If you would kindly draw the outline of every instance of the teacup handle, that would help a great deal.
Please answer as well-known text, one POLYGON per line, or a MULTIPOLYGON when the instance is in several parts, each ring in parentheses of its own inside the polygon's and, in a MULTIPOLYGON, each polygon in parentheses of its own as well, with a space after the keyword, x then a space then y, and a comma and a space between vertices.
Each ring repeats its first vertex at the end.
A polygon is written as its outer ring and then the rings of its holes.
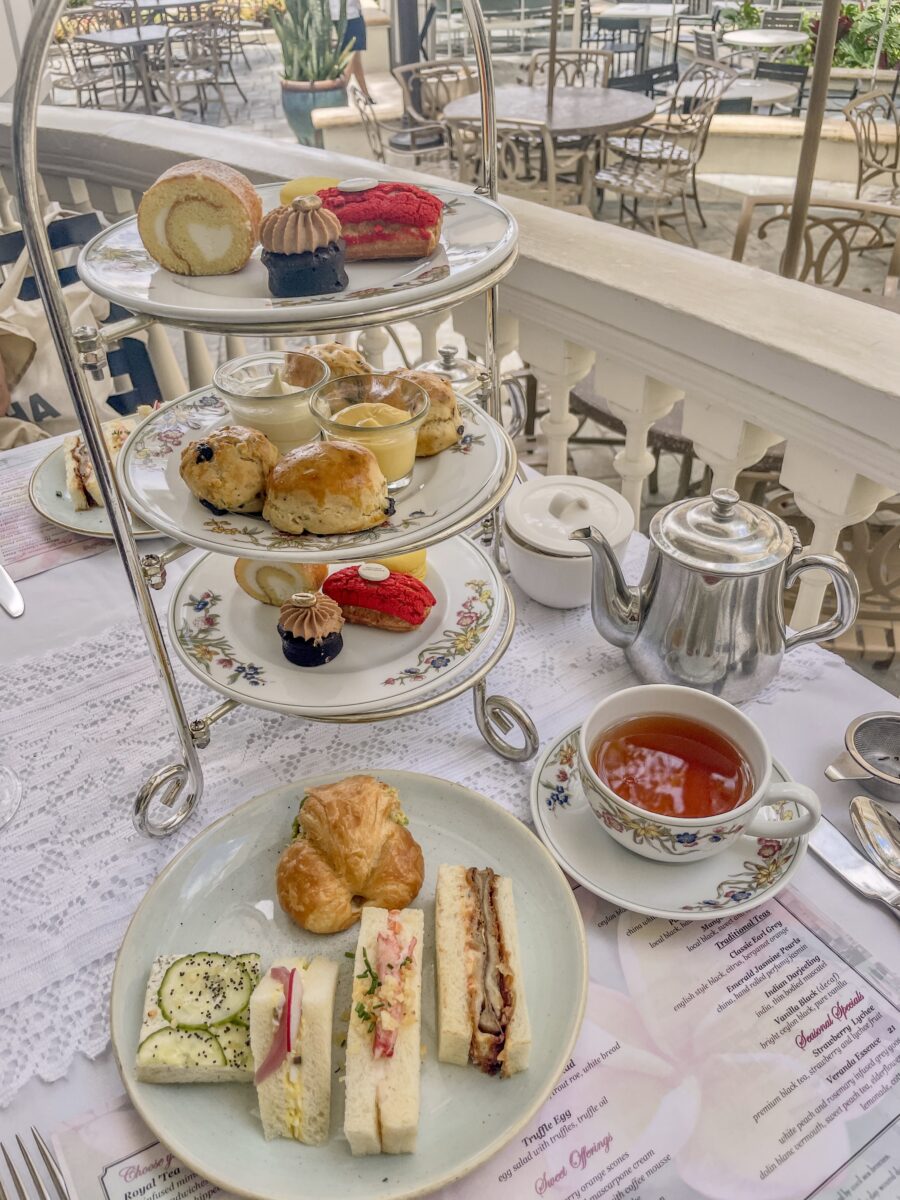
POLYGON ((770 805, 785 801, 793 802, 807 811, 797 817, 784 820, 763 816, 758 811, 742 833, 754 837, 771 837, 780 840, 797 838, 811 831, 821 817, 821 806, 818 796, 809 788, 799 783, 779 783, 769 787, 763 804, 770 805))

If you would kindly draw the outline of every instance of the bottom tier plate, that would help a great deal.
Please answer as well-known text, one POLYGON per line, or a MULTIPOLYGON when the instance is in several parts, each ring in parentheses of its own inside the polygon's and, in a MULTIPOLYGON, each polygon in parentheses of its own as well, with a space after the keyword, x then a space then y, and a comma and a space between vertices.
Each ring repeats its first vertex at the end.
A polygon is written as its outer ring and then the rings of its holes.
POLYGON ((332 662, 317 668, 299 668, 285 660, 277 630, 278 608, 258 603, 240 589, 233 576, 234 559, 209 553, 186 572, 173 596, 169 610, 169 630, 174 650, 193 674, 229 699, 294 715, 318 719, 334 719, 389 710, 450 687, 459 676, 472 670, 497 634, 506 611, 506 589, 489 555, 468 538, 458 537, 430 549, 426 582, 437 602, 422 627, 404 634, 348 624, 343 629, 344 649, 332 662))

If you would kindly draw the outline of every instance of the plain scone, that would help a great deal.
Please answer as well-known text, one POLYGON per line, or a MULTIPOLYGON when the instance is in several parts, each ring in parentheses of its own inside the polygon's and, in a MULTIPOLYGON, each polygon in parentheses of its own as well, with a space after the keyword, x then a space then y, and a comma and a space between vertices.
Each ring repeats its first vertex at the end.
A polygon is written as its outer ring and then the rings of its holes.
POLYGON ((376 527, 384 522, 390 511, 386 481, 374 455, 365 447, 341 440, 313 442, 297 447, 282 458, 270 473, 263 517, 280 531, 323 535, 353 533, 376 527))
POLYGON ((458 443, 463 430, 463 424, 456 397, 449 381, 441 376, 430 372, 403 368, 390 372, 392 376, 409 380, 423 389, 429 397, 430 404, 427 416, 418 433, 416 452, 418 457, 430 457, 458 443))

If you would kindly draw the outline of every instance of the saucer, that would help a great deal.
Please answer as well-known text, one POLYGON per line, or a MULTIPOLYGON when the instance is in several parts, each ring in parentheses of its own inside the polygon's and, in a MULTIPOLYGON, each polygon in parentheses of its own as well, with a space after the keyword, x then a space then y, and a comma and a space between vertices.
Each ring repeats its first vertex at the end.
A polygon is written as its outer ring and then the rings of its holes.
MULTIPOLYGON (((533 773, 531 787, 531 814, 537 833, 566 873, 597 896, 630 910, 657 917, 681 920, 704 920, 713 915, 727 916, 746 911, 772 898, 794 875, 806 852, 808 837, 785 841, 744 836, 715 856, 687 864, 673 865, 649 861, 623 847, 608 836, 586 800, 578 776, 577 760, 578 726, 553 741, 543 752, 533 773)), ((773 762, 774 776, 788 782, 791 777, 779 763, 773 762)), ((785 818, 796 815, 792 803, 781 806, 785 818)))

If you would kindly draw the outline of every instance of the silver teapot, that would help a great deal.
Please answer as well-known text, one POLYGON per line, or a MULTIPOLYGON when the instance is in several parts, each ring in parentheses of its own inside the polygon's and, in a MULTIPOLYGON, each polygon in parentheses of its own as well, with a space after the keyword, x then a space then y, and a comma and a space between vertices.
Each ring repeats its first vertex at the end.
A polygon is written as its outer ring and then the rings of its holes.
POLYGON ((735 490, 717 489, 709 496, 674 503, 654 514, 649 531, 651 546, 640 586, 628 587, 606 537, 592 526, 573 531, 570 538, 584 542, 593 556, 592 617, 599 634, 610 643, 624 649, 627 660, 642 681, 681 684, 707 691, 736 703, 755 696, 778 673, 783 653, 804 644, 834 638, 851 626, 858 612, 859 596, 856 578, 844 562, 833 556, 811 553, 791 562, 800 545, 797 533, 776 515, 740 499, 735 490), (802 632, 786 636, 782 593, 806 570, 827 570, 835 587, 837 607, 834 617, 802 632))

